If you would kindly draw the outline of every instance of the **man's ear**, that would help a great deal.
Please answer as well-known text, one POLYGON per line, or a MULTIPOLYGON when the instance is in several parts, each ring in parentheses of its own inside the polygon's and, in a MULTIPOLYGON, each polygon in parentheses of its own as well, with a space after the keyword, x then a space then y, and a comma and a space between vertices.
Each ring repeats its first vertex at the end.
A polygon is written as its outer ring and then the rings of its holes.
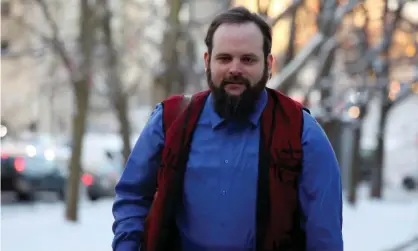
POLYGON ((206 51, 204 54, 205 71, 206 73, 207 71, 210 67, 210 54, 206 51))
POLYGON ((274 61, 274 58, 272 54, 269 54, 267 57, 267 65, 269 76, 270 79, 272 74, 272 69, 274 61))

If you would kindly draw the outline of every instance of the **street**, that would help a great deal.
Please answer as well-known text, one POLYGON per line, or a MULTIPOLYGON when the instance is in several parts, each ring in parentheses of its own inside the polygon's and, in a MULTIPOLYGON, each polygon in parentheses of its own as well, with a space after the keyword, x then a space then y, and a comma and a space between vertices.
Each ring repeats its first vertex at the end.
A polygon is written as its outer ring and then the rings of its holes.
MULTIPOLYGON (((27 250, 36 251, 82 251, 93 250, 110 251, 112 238, 111 226, 113 221, 111 211, 112 199, 106 199, 93 203, 84 199, 80 204, 80 219, 78 223, 72 224, 64 221, 64 206, 62 202, 51 200, 43 200, 32 204, 26 203, 3 203, 1 207, 1 251, 23 251, 27 250)), ((371 201, 364 199, 365 195, 361 195, 359 204, 354 208, 345 203, 344 210, 344 238, 346 251, 385 251, 405 243, 418 236, 418 197, 416 193, 407 195, 403 194, 387 193, 387 198, 383 201, 371 201)), ((416 245, 407 249, 400 249, 404 251, 414 251, 418 250, 416 245)), ((365 194, 365 188, 359 191, 365 194)))

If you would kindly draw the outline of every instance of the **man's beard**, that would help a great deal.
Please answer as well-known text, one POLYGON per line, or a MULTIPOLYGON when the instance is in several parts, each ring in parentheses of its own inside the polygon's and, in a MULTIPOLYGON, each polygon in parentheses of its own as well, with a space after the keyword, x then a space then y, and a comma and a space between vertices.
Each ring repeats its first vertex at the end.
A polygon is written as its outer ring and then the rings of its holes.
POLYGON ((250 114, 255 110, 256 104, 261 94, 265 88, 269 77, 267 67, 265 67, 262 78, 257 83, 255 86, 251 86, 250 81, 240 75, 231 77, 222 81, 219 87, 216 87, 213 82, 211 76, 211 69, 208 69, 207 74, 207 79, 209 87, 212 92, 214 109, 220 116, 226 120, 247 121, 250 114), (230 95, 225 90, 225 85, 232 84, 241 84, 245 86, 245 90, 239 95, 230 95))

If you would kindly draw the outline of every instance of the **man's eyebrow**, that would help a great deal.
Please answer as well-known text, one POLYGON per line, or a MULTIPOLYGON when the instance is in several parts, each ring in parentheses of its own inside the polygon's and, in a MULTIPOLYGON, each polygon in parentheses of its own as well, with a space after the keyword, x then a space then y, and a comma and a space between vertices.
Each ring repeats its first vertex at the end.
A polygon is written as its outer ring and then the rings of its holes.
MULTIPOLYGON (((247 57, 258 58, 258 56, 256 54, 252 53, 247 53, 240 56, 243 57, 247 57)), ((219 54, 215 54, 215 58, 216 57, 231 56, 231 54, 225 53, 217 53, 219 54)))
POLYGON ((242 56, 247 57, 259 58, 258 57, 256 54, 252 53, 247 53, 242 56))
POLYGON ((216 57, 227 56, 232 56, 230 54, 226 53, 218 53, 214 56, 216 57))

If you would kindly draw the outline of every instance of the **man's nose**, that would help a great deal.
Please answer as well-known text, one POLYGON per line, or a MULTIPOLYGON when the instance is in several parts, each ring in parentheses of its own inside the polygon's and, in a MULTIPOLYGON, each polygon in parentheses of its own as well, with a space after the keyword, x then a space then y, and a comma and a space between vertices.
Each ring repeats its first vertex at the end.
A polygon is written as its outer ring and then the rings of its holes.
POLYGON ((242 74, 242 68, 240 60, 234 59, 233 61, 232 59, 229 70, 229 74, 233 76, 240 75, 242 74))

